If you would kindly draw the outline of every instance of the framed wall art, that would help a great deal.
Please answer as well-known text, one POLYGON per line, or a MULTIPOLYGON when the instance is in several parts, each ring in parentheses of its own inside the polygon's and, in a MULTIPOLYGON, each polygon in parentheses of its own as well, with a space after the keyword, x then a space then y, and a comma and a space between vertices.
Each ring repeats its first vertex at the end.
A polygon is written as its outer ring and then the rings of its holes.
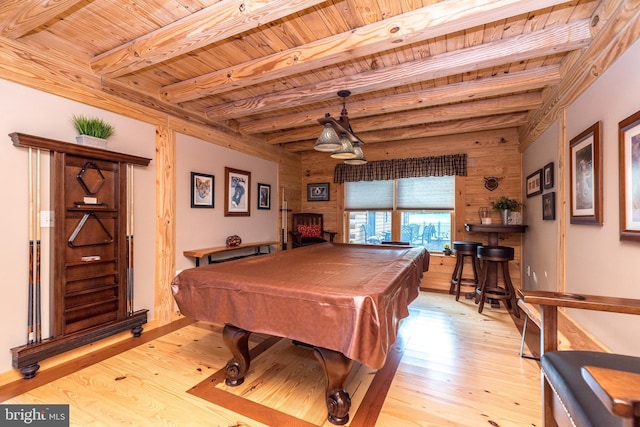
POLYGON ((589 224, 602 225, 602 162, 601 153, 602 149, 601 130, 601 122, 599 121, 572 139, 570 143, 570 223, 575 224, 589 224))
POLYGON ((191 172, 191 208, 214 208, 214 176, 212 175, 195 172, 191 172))
POLYGON ((543 167, 543 172, 542 176, 543 186, 544 189, 550 189, 554 187, 554 163, 550 162, 543 167))
POLYGON ((538 170, 529 175, 526 180, 526 197, 532 197, 542 193, 542 169, 538 169, 538 170))
POLYGON ((307 201, 329 201, 329 183, 313 183, 311 184, 307 184, 307 201))
POLYGON ((271 196, 270 192, 271 186, 267 184, 258 183, 258 203, 257 205, 258 209, 266 209, 264 210, 270 209, 271 196))
POLYGON ((620 174, 619 178, 620 182, 620 240, 640 241, 640 111, 639 111, 619 122, 619 168, 620 174))
POLYGON ((246 171, 225 167, 225 216, 250 216, 250 185, 251 173, 246 171))
POLYGON ((542 195, 542 212, 543 220, 555 220, 555 192, 550 192, 542 195))

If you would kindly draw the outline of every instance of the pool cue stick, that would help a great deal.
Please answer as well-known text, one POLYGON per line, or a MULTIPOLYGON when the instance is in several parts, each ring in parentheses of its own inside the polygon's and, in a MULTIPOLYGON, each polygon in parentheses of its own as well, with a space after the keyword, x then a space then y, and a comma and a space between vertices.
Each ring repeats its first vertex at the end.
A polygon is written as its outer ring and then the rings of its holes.
POLYGON ((28 153, 28 195, 29 199, 28 208, 28 216, 29 260, 28 299, 27 339, 27 343, 29 344, 33 343, 33 323, 34 277, 33 262, 34 264, 34 220, 33 179, 33 163, 32 148, 29 146, 28 153))
POLYGON ((36 265, 35 282, 35 335, 36 343, 41 343, 42 339, 41 326, 41 226, 40 222, 41 208, 41 183, 40 170, 41 166, 40 161, 40 149, 36 149, 36 219, 35 223, 36 237, 36 265))
POLYGON ((134 277, 133 251, 134 247, 133 237, 133 164, 127 164, 127 197, 128 201, 127 206, 127 237, 128 253, 127 286, 127 308, 130 315, 133 313, 133 299, 134 289, 133 285, 134 277))

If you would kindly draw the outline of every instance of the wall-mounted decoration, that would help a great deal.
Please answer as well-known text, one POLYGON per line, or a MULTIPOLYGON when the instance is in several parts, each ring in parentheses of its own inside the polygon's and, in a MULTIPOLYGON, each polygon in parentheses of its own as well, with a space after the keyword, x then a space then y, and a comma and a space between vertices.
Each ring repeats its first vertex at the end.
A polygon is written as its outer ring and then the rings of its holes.
POLYGON ((270 195, 271 186, 267 184, 258 183, 258 203, 257 205, 258 209, 266 209, 264 210, 270 209, 271 199, 271 193, 270 195))
POLYGON ((212 175, 194 172, 191 172, 191 208, 214 208, 214 176, 212 175))
POLYGON ((329 201, 329 183, 314 183, 310 184, 307 184, 307 201, 329 201))
POLYGON ((251 173, 246 171, 225 167, 225 216, 250 216, 250 181, 251 173))
POLYGON ((555 192, 550 192, 543 195, 542 200, 542 214, 543 220, 555 220, 555 192))
POLYGON ((554 163, 550 162, 543 167, 543 188, 546 189, 550 189, 554 187, 554 163))
POLYGON ((542 169, 538 169, 538 170, 529 175, 526 180, 526 197, 532 197, 542 193, 542 169))
POLYGON ((484 185, 485 188, 490 191, 493 191, 498 188, 499 184, 499 180, 497 177, 491 176, 489 177, 484 177, 485 182, 484 185))
POLYGON ((570 142, 570 200, 571 204, 570 215, 570 224, 591 224, 602 225, 602 164, 601 153, 602 149, 601 130, 601 122, 599 121, 575 137, 570 142))
POLYGON ((640 111, 638 111, 620 122, 619 123, 619 149, 620 193, 620 240, 640 241, 640 111))

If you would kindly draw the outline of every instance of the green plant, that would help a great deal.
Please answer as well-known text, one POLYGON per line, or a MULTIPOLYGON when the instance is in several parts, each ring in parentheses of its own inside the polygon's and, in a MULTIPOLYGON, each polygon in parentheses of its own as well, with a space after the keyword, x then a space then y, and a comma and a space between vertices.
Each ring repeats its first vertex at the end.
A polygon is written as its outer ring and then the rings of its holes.
POLYGON ((522 206, 522 203, 514 199, 511 199, 505 196, 503 196, 498 199, 492 202, 492 207, 497 210, 509 210, 513 211, 516 210, 522 206))
POLYGON ((80 135, 85 135, 105 139, 114 134, 115 130, 113 126, 98 118, 90 118, 82 115, 78 116, 73 115, 72 121, 74 126, 80 135))

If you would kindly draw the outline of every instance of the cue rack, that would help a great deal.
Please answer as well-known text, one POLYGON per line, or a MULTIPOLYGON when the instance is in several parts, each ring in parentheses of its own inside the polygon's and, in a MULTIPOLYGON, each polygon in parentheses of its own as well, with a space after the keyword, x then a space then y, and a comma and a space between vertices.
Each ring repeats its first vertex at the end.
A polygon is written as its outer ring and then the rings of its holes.
POLYGON ((19 370, 25 379, 33 378, 39 368, 40 361, 126 330, 131 330, 134 337, 140 336, 143 324, 147 321, 147 309, 134 310, 133 217, 133 178, 134 166, 147 166, 151 159, 19 133, 11 133, 11 138, 14 146, 28 149, 28 201, 29 222, 28 238, 29 258, 27 289, 28 300, 27 315, 27 340, 25 345, 11 349, 13 367, 19 370), (51 161, 50 197, 55 224, 51 231, 51 270, 49 274, 51 286, 49 306, 51 330, 45 339, 42 332, 41 247, 41 159, 44 155, 51 161))

